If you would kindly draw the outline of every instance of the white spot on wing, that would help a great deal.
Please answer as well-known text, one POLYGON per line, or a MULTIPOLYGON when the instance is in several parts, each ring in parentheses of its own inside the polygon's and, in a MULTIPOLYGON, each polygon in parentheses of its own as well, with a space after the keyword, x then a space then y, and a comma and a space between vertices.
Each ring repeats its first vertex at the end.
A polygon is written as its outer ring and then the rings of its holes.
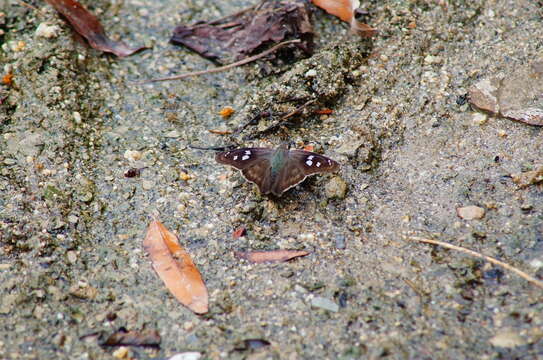
POLYGON ((246 150, 245 153, 246 155, 250 155, 251 153, 251 151, 250 150, 246 150))
POLYGON ((318 161, 316 164, 317 167, 320 167, 321 165, 320 161, 319 163, 318 161))
POLYGON ((238 156, 236 154, 233 158, 233 160, 237 160, 238 156))
POLYGON ((250 156, 248 155, 243 155, 242 158, 242 160, 246 160, 250 158, 250 156))
POLYGON ((326 160, 328 161, 328 165, 332 165, 331 160, 330 159, 326 160))
POLYGON ((307 157, 307 160, 312 160, 314 157, 314 155, 311 155, 307 157))
POLYGON ((307 162, 306 160, 306 165, 310 166, 314 163, 308 158, 307 162))

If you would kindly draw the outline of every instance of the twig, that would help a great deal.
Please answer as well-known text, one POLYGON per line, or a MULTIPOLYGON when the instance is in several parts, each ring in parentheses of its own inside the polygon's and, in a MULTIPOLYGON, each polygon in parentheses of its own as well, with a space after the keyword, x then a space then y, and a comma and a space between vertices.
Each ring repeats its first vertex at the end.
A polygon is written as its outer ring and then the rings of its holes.
POLYGON ((271 125, 267 128, 261 131, 261 133, 266 133, 271 131, 281 126, 286 123, 289 118, 299 113, 305 109, 305 108, 314 103, 318 100, 312 99, 283 116, 282 116, 276 124, 271 125))
POLYGON ((284 41, 261 53, 241 60, 227 65, 215 68, 204 70, 186 73, 170 77, 160 78, 147 80, 137 83, 140 84, 144 84, 153 82, 157 82, 182 79, 190 77, 219 72, 225 71, 260 59, 276 51, 280 48, 290 44, 299 43, 302 41, 299 38, 294 40, 284 41))
POLYGON ((512 266, 508 264, 494 258, 484 255, 472 250, 440 241, 418 237, 407 237, 407 240, 414 241, 436 245, 455 250, 471 255, 475 257, 481 258, 491 263, 502 267, 507 270, 511 271, 515 273, 529 282, 543 289, 543 282, 512 266))
POLYGON ((17 2, 23 6, 27 7, 37 12, 41 15, 43 16, 45 15, 41 10, 36 7, 21 0, 17 0, 17 2))

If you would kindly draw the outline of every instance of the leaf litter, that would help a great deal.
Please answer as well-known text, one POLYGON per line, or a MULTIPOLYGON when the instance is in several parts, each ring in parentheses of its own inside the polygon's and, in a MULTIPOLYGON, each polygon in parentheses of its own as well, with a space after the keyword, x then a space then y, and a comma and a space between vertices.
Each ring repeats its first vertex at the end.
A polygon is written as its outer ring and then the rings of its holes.
POLYGON ((104 29, 100 22, 96 17, 77 1, 73 0, 47 0, 45 1, 55 8, 60 14, 64 16, 77 33, 84 37, 93 48, 105 52, 112 53, 120 57, 126 57, 147 47, 142 47, 131 48, 123 42, 111 40, 105 33, 104 29))
POLYGON ((193 262, 190 256, 180 245, 176 236, 165 227, 162 223, 157 220, 153 220, 148 228, 147 234, 143 242, 144 249, 149 253, 153 267, 168 289, 176 298, 180 302, 194 312, 200 314, 208 312, 208 292, 200 273, 193 262))
POLYGON ((246 58, 262 51, 272 45, 289 40, 296 39, 302 40, 289 48, 291 55, 294 50, 299 49, 306 55, 312 55, 314 45, 313 41, 314 33, 306 3, 301 1, 291 2, 265 1, 257 5, 217 20, 206 22, 199 22, 190 26, 180 25, 175 28, 171 39, 172 43, 185 46, 203 57, 223 65, 246 58))
POLYGON ((236 257, 246 260, 253 263, 262 263, 285 262, 291 260, 298 257, 302 257, 311 254, 307 251, 299 250, 272 250, 268 251, 251 251, 241 252, 237 251, 234 253, 236 257))

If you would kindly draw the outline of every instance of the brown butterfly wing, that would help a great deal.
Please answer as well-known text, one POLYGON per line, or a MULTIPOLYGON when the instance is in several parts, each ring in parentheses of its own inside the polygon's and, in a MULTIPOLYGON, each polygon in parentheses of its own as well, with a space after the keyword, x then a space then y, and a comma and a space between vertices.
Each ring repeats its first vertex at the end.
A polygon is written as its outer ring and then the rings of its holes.
POLYGON ((230 151, 221 152, 216 154, 215 158, 217 162, 231 166, 241 171, 242 175, 249 181, 257 185, 261 193, 266 194, 270 192, 271 184, 270 173, 270 159, 274 150, 265 148, 243 148, 230 151))
POLYGON ((313 175, 319 173, 330 173, 337 172, 340 167, 339 163, 325 156, 312 152, 301 150, 291 150, 289 155, 290 161, 296 163, 303 171, 306 176, 313 175))

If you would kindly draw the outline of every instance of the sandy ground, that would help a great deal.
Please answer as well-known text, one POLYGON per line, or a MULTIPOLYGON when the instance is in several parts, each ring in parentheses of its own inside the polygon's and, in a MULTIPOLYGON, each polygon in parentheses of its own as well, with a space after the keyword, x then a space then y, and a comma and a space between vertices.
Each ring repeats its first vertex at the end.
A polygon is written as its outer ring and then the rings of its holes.
POLYGON ((313 15, 318 47, 316 55, 290 66, 282 74, 263 76, 257 64, 222 73, 179 81, 141 86, 135 81, 214 66, 197 55, 168 43, 173 26, 198 20, 217 18, 243 8, 245 2, 97 2, 91 7, 109 32, 131 43, 153 47, 123 60, 91 49, 78 41, 63 20, 49 7, 38 1, 39 12, 14 1, 1 4, 0 71, 13 73, 13 85, 0 87, 0 192, 0 359, 109 359, 115 349, 99 347, 98 333, 108 335, 120 328, 157 330, 162 338, 160 349, 130 348, 128 356, 138 359, 165 358, 186 351, 199 351, 204 358, 293 359, 534 359, 543 357, 543 291, 514 274, 457 252, 407 241, 410 236, 439 239, 502 259, 534 276, 543 277, 543 195, 541 184, 519 189, 510 175, 535 169, 543 160, 542 128, 475 112, 465 100, 469 87, 484 78, 513 71, 542 58, 542 7, 535 1, 444 1, 390 1, 365 3, 369 23, 381 32, 369 42, 348 34, 347 26, 316 8, 313 15), (275 146, 286 140, 309 145, 341 162, 340 174, 314 177, 275 200, 262 195, 234 171, 214 163, 212 152, 191 149, 187 145, 213 146, 229 144, 275 146), (199 317, 175 301, 156 276, 141 244, 153 212, 158 212, 163 223, 178 235, 200 269, 210 292, 210 313, 199 317), (276 131, 262 133, 267 120, 233 137, 209 133, 210 129, 235 129, 259 109, 277 111, 279 100, 299 94, 312 97, 333 110, 331 115, 304 114, 276 131), (234 250, 281 248, 310 250, 312 255, 282 264, 252 265, 233 257, 234 250), (235 350, 241 341, 252 338, 265 339, 272 345, 259 350, 235 350), (481 219, 468 220, 457 216, 457 208, 474 205, 485 211, 481 219), (54 27, 52 39, 38 36, 35 31, 42 22, 54 27), (139 178, 125 178, 122 174, 131 167, 146 167, 139 178), (237 111, 226 121, 216 113, 226 105, 237 111), (249 236, 233 240, 232 231, 243 225, 249 236), (318 76, 305 76, 313 68, 318 76))

